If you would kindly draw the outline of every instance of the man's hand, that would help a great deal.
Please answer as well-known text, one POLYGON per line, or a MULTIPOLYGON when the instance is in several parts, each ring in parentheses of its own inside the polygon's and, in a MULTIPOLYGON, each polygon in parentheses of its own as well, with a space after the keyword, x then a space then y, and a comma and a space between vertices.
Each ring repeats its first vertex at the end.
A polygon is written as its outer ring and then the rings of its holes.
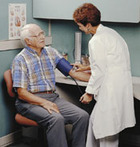
POLYGON ((85 104, 89 104, 92 100, 93 96, 94 95, 86 93, 82 95, 80 99, 81 103, 85 104))
POLYGON ((18 95, 19 99, 23 100, 31 104, 42 106, 44 109, 48 110, 49 113, 52 113, 52 111, 59 113, 59 110, 56 104, 50 101, 46 100, 31 93, 26 90, 28 89, 22 88, 17 88, 18 95))
POLYGON ((40 105, 47 110, 48 110, 49 113, 52 114, 52 110, 53 111, 57 113, 61 113, 60 112, 56 104, 50 101, 47 100, 40 105))

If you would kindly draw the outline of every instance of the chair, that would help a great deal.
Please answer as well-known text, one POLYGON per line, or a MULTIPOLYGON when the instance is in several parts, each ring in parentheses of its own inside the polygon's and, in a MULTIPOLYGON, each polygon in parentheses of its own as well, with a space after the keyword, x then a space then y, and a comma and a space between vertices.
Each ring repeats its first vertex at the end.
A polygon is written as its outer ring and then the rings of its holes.
MULTIPOLYGON (((25 117, 18 113, 15 115, 15 121, 19 124, 23 126, 29 127, 27 126, 33 127, 39 127, 39 130, 38 129, 39 133, 38 134, 40 140, 40 136, 44 141, 43 133, 44 135, 44 132, 41 127, 38 126, 40 125, 36 124, 38 123, 34 121, 25 117)), ((6 84, 7 90, 8 93, 11 98, 15 98, 15 93, 13 91, 12 82, 12 78, 11 71, 10 69, 4 72, 4 80, 6 84)), ((24 142, 28 143, 31 141, 26 141, 24 142)), ((42 142, 41 139, 40 142, 42 142)))
MULTIPOLYGON (((10 97, 15 98, 15 93, 11 90, 13 89, 12 85, 12 81, 11 70, 10 69, 4 72, 4 79, 6 84, 7 90, 8 93, 10 97)), ((15 115, 15 119, 18 124, 26 126, 38 126, 37 122, 34 121, 25 117, 18 113, 15 115)))

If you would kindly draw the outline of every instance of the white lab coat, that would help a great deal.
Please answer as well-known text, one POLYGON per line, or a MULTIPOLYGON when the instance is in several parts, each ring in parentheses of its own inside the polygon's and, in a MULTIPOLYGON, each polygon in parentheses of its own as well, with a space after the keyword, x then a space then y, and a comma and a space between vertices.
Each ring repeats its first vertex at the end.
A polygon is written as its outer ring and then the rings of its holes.
POLYGON ((96 139, 104 138, 105 137, 114 135, 118 133, 125 128, 135 126, 134 105, 133 101, 132 80, 130 68, 130 60, 129 53, 127 45, 122 37, 115 31, 111 29, 100 24, 97 29, 96 33, 89 42, 89 50, 91 71, 92 73, 87 86, 86 91, 87 93, 94 94, 96 101, 97 101, 91 115, 90 120, 93 124, 92 128, 96 139))

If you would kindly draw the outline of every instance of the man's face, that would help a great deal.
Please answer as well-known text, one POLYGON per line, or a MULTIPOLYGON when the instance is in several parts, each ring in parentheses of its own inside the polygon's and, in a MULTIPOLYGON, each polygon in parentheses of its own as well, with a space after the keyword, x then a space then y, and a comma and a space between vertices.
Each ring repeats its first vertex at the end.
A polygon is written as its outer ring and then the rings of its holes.
POLYGON ((31 33, 30 38, 31 47, 37 49, 42 49, 45 45, 45 35, 43 30, 38 26, 35 25, 31 28, 30 33, 31 33))

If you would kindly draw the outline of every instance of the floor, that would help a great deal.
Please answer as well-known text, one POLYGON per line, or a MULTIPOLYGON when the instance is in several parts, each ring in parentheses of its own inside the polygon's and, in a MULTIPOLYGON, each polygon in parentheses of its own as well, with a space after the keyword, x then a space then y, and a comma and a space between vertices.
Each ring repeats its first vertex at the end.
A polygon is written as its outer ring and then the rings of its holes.
MULTIPOLYGON (((37 140, 33 140, 30 138, 24 138, 24 139, 14 144, 7 146, 8 147, 47 147, 47 145, 43 145, 36 141, 37 140)), ((132 145, 128 144, 130 145, 126 144, 128 145, 124 144, 118 146, 120 147, 140 147, 140 145, 136 144, 137 145, 134 145, 135 143, 132 145)), ((71 147, 70 143, 69 146, 70 147, 71 147)))
POLYGON ((45 133, 43 129, 40 128, 40 129, 37 127, 22 127, 22 138, 17 142, 13 144, 8 146, 9 147, 47 147, 45 140, 45 136, 44 132, 45 133), (43 144, 44 141, 44 146, 43 144))
MULTIPOLYGON (((39 130, 38 127, 22 127, 22 136, 25 136, 21 138, 22 139, 17 142, 11 145, 7 146, 8 147, 47 147, 47 143, 45 141, 45 134, 44 130, 40 128, 39 130), (42 143, 43 142, 45 143, 42 143)), ((66 130, 67 133, 66 134, 69 141, 70 139, 71 125, 67 125, 66 130)), ((68 143, 69 147, 71 147, 70 142, 69 144, 70 140, 68 143)))
POLYGON ((14 144, 7 147, 32 147, 29 145, 27 145, 23 143, 17 143, 19 144, 14 144))
MULTIPOLYGON (((20 141, 11 145, 7 146, 8 147, 47 147, 47 143, 46 142, 42 143, 43 139, 42 140, 38 140, 35 138, 27 137, 23 137, 20 141)), ((70 141, 69 143, 68 141, 68 146, 71 147, 70 141)))
MULTIPOLYGON (((27 137, 28 138, 25 137, 23 138, 18 142, 8 146, 9 147, 45 147, 45 145, 43 145, 38 141, 35 139, 27 137)), ((46 146, 47 146, 47 145, 46 144, 46 146)))
MULTIPOLYGON (((118 146, 121 147, 140 147, 140 126, 134 126, 136 127, 125 129, 127 130, 123 131, 122 132, 120 135, 120 141, 121 145, 118 146)), ((41 135, 40 134, 38 138, 36 135, 33 137, 32 138, 30 137, 29 132, 27 133, 27 128, 25 132, 25 130, 22 131, 27 135, 27 134, 29 135, 29 136, 24 137, 16 143, 8 146, 6 147, 47 147, 47 144, 43 145, 42 144, 42 143, 44 139, 43 138, 45 137, 41 137, 41 135), (39 138, 41 140, 36 139, 39 138)), ((32 130, 33 134, 32 135, 34 134, 39 134, 37 133, 39 132, 35 133, 35 129, 34 128, 34 133, 32 130)), ((71 147, 70 143, 69 146, 70 147, 71 147)))

